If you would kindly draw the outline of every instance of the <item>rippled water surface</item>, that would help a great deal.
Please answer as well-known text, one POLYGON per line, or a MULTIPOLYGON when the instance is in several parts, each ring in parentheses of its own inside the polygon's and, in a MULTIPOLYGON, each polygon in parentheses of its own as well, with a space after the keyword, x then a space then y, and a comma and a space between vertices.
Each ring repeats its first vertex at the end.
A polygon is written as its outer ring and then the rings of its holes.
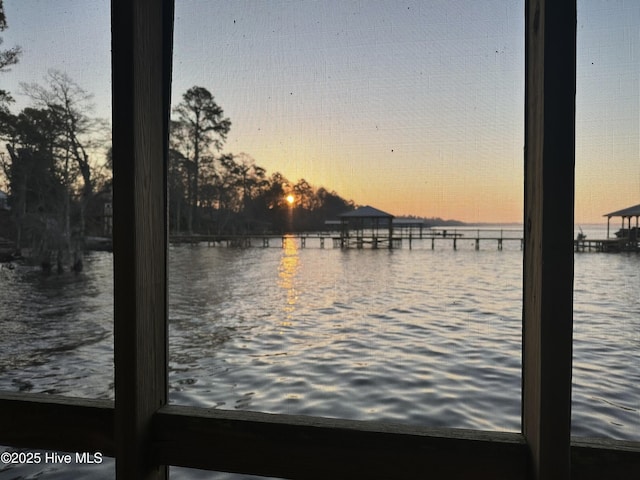
MULTIPOLYGON (((517 242, 507 242, 500 252, 495 243, 485 241, 477 252, 471 240, 459 240, 455 251, 450 242, 416 241, 408 248, 389 250, 319 248, 318 239, 309 239, 303 249, 298 240, 287 239, 282 249, 279 240, 267 248, 236 249, 217 246, 178 246, 170 248, 170 399, 171 403, 235 409, 492 430, 518 431, 520 427, 522 253, 517 242)), ((0 270, 0 389, 7 391, 42 392, 84 397, 113 398, 112 255, 94 252, 86 257, 84 273, 44 276, 25 267, 0 270)), ((640 440, 640 254, 575 254, 573 434, 640 440)), ((176 478, 200 478, 197 473, 175 469, 176 478)), ((15 478, 15 470, 0 466, 0 478, 15 478)), ((102 467, 107 479, 114 466, 108 461, 102 467)))
POLYGON ((172 252, 172 277, 170 305, 171 367, 173 374, 171 402, 211 406, 361 419, 379 419, 429 425, 519 430, 520 340, 520 269, 507 267, 521 258, 520 251, 455 252, 451 250, 352 250, 300 248, 295 240, 288 240, 283 249, 176 248, 172 252), (484 415, 491 405, 501 405, 501 415, 484 415))

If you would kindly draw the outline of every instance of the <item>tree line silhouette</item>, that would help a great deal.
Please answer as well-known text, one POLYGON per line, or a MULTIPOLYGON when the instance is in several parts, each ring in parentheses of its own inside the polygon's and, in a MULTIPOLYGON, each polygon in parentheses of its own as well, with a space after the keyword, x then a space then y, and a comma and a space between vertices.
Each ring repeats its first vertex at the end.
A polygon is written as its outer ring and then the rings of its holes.
MULTIPOLYGON (((0 237, 11 238, 18 252, 25 250, 46 269, 82 269, 81 252, 87 247, 89 238, 110 236, 112 177, 112 155, 109 123, 93 115, 92 96, 63 72, 50 70, 42 83, 20 84, 21 93, 29 99, 30 105, 15 113, 11 109, 15 101, 9 92, 0 89, 0 137, 5 149, 0 152, 0 166, 8 191, 8 209, 0 209, 0 237)), ((186 91, 172 111, 167 177, 169 220, 170 233, 237 235, 323 229, 326 221, 355 207, 354 203, 323 187, 316 188, 303 179, 292 182, 278 172, 270 174, 248 154, 221 153, 232 124, 207 88, 195 86, 186 91)), ((18 46, 0 51, 0 73, 8 72, 19 60, 23 50, 18 46)), ((8 26, 0 0, 0 32, 8 26)))
MULTIPOLYGON (((18 247, 27 247, 42 253, 51 252, 63 256, 83 248, 87 235, 103 236, 104 204, 109 202, 111 187, 112 150, 104 132, 109 130, 105 121, 90 116, 92 97, 62 72, 49 71, 44 84, 21 84, 22 91, 31 99, 32 104, 14 115, 6 101, 0 111, 0 136, 4 142, 7 155, 2 156, 2 168, 9 187, 9 199, 18 247), (101 150, 107 154, 95 154, 101 150)), ((354 203, 323 187, 316 188, 304 179, 292 182, 278 172, 269 175, 249 154, 220 153, 232 124, 208 90, 202 87, 191 87, 182 97, 182 101, 173 109, 167 172, 170 233, 246 234, 324 229, 325 221, 355 207, 354 203)))
POLYGON ((338 214, 354 208, 354 203, 323 187, 315 188, 302 178, 294 184, 278 172, 268 175, 265 169, 259 166, 249 154, 219 154, 231 126, 231 122, 206 88, 195 86, 184 92, 181 102, 173 109, 174 117, 171 122, 170 146, 168 171, 170 226, 172 232, 231 234, 243 234, 311 230, 323 229, 326 219, 335 218, 338 214), (286 201, 290 195, 293 201, 286 201))

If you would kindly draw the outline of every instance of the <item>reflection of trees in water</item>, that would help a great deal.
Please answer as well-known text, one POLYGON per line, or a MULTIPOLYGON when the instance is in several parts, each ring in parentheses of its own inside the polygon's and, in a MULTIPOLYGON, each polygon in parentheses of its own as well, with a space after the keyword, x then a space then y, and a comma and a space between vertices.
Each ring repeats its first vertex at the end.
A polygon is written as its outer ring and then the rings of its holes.
MULTIPOLYGON (((43 277, 39 269, 19 266, 8 275, 0 275, 0 284, 3 294, 0 304, 0 325, 3 333, 0 337, 0 377, 4 377, 11 372, 21 372, 13 378, 9 388, 25 391, 30 390, 42 391, 55 382, 74 393, 73 385, 80 370, 82 378, 91 376, 94 372, 93 368, 101 368, 100 377, 112 377, 112 346, 109 340, 112 336, 113 300, 111 280, 111 262, 110 253, 88 254, 87 261, 91 266, 88 272, 77 275, 72 273, 43 277)), ((9 378, 0 378, 0 382, 6 383, 9 378)))

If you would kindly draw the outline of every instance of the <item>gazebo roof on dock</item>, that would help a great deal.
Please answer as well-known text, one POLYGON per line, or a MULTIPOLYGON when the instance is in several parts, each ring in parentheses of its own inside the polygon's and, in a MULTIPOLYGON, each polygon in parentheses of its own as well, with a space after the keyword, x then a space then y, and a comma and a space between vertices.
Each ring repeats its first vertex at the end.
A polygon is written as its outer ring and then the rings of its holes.
POLYGON ((622 218, 631 217, 636 217, 640 216, 640 204, 620 210, 603 215, 609 218, 614 217, 624 217, 622 218))
POLYGON ((339 218, 387 218, 392 219, 395 217, 390 214, 370 206, 363 206, 351 211, 338 215, 339 218))

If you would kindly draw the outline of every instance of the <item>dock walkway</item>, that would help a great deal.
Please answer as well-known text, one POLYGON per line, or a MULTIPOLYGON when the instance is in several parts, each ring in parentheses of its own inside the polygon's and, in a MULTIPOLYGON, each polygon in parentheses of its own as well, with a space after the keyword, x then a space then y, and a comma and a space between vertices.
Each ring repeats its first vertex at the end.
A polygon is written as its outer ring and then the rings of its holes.
POLYGON ((623 252, 640 252, 640 242, 636 241, 630 241, 629 238, 610 238, 606 239, 576 239, 574 242, 574 252, 604 252, 608 253, 623 252))
POLYGON ((205 243, 209 246, 221 246, 242 248, 257 247, 284 247, 289 240, 296 240, 301 248, 315 247, 325 248, 330 241, 332 248, 355 248, 360 249, 364 248, 379 249, 387 248, 394 249, 406 247, 411 249, 419 243, 427 242, 433 251, 438 243, 445 242, 450 244, 453 249, 457 251, 460 241, 471 241, 474 246, 475 250, 480 250, 480 245, 487 242, 494 243, 499 251, 506 242, 517 243, 522 250, 524 242, 521 231, 497 230, 448 230, 425 230, 417 232, 399 230, 395 232, 391 238, 387 235, 368 233, 353 235, 343 235, 339 232, 294 233, 281 235, 269 234, 237 235, 170 235, 169 240, 171 244, 196 244, 205 243))

